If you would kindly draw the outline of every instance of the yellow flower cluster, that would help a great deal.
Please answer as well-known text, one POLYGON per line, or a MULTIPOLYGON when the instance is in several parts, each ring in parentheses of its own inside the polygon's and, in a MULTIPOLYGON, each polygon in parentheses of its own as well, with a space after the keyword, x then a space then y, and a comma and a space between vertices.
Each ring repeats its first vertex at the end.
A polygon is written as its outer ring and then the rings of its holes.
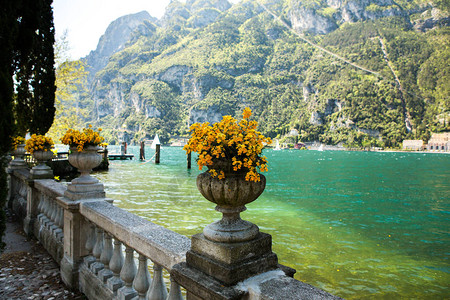
POLYGON ((50 151, 53 147, 54 143, 52 139, 43 135, 39 135, 33 134, 30 139, 26 140, 25 147, 25 148, 31 155, 35 151, 43 150, 44 151, 50 151))
POLYGON ((204 123, 195 123, 190 127, 191 137, 183 149, 188 153, 195 152, 199 154, 198 161, 199 169, 202 170, 203 166, 207 166, 211 175, 220 179, 225 178, 225 171, 229 171, 239 173, 246 173, 246 181, 260 181, 260 177, 256 170, 258 169, 262 172, 267 171, 267 160, 265 156, 261 156, 262 150, 265 144, 271 144, 271 139, 266 137, 256 130, 257 122, 247 120, 251 117, 251 112, 250 108, 245 108, 243 112, 243 119, 239 122, 234 118, 230 116, 224 116, 220 122, 215 123, 211 126, 208 122, 204 123), (221 169, 220 161, 227 161, 231 163, 231 170, 225 170, 221 169))
POLYGON ((25 138, 20 136, 16 136, 18 137, 13 137, 12 140, 12 150, 16 150, 18 145, 26 143, 25 142, 25 138))
POLYGON ((103 130, 99 127, 97 131, 92 130, 92 124, 88 128, 84 128, 81 132, 77 130, 69 129, 68 130, 65 135, 61 138, 61 142, 72 147, 76 147, 78 152, 83 151, 86 147, 91 146, 97 146, 101 144, 105 139, 99 133, 103 130))

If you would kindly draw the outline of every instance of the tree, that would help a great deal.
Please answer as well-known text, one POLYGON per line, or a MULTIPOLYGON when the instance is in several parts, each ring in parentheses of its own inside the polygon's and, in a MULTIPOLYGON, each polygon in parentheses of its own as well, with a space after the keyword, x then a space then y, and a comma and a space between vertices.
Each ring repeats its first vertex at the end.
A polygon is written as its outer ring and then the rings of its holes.
POLYGON ((7 195, 6 166, 6 154, 11 148, 11 136, 22 134, 29 130, 34 133, 46 133, 53 122, 54 114, 54 94, 55 90, 54 79, 54 54, 53 50, 54 36, 53 18, 51 5, 53 0, 9 0, 1 2, 0 11, 0 137, 0 240, 4 233, 5 227, 5 214, 4 209, 7 195), (14 94, 14 75, 17 83, 17 94, 14 94))
POLYGON ((41 134, 45 134, 49 129, 53 122, 55 111, 54 103, 55 99, 55 80, 54 57, 53 45, 55 40, 54 35, 53 16, 51 4, 53 0, 23 0, 17 4, 19 8, 18 23, 17 52, 16 63, 17 71, 16 75, 17 85, 17 95, 14 110, 18 133, 23 135, 27 132, 41 134))
POLYGON ((66 31, 55 43, 56 80, 55 106, 56 108, 55 119, 48 133, 48 134, 54 141, 58 141, 69 128, 77 128, 82 127, 82 123, 86 113, 84 108, 80 107, 78 100, 78 95, 87 91, 87 71, 85 71, 85 65, 81 60, 72 61, 68 55, 69 46, 67 39, 67 34, 66 31))
POLYGON ((13 64, 14 44, 14 36, 17 30, 16 11, 15 5, 12 1, 8 1, 0 6, 0 95, 0 182, 0 247, 2 243, 2 237, 5 231, 5 214, 4 209, 7 196, 7 176, 5 171, 6 165, 6 154, 9 150, 11 146, 11 136, 13 132, 12 103, 13 104, 13 79, 14 68, 13 64))

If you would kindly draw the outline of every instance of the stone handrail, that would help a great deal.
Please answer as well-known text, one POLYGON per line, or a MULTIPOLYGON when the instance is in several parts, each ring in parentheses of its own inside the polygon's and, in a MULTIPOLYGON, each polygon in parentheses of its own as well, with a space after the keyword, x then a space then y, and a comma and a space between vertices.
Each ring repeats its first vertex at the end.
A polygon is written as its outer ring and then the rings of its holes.
POLYGON ((139 252, 165 268, 171 272, 172 266, 185 260, 186 253, 190 248, 190 239, 144 219, 124 210, 114 206, 106 201, 95 201, 80 203, 80 212, 85 218, 108 232, 123 243, 134 249, 139 249, 139 252))
POLYGON ((183 299, 180 286, 185 288, 188 299, 340 299, 321 290, 292 278, 295 270, 277 264, 277 257, 271 250, 271 236, 262 232, 253 240, 243 243, 216 243, 207 239, 201 234, 196 234, 190 239, 151 222, 113 205, 112 200, 104 197, 103 185, 100 183, 75 185, 70 183, 66 186, 51 179, 37 179, 29 169, 18 163, 9 167, 10 181, 9 207, 24 218, 24 230, 28 235, 33 235, 39 240, 60 266, 62 281, 71 288, 80 290, 90 299, 147 299, 178 300, 183 299), (170 277, 170 290, 166 288, 163 277, 164 270, 170 277), (153 276, 149 275, 148 260, 153 261, 153 276), (235 272, 238 280, 232 280, 235 272))

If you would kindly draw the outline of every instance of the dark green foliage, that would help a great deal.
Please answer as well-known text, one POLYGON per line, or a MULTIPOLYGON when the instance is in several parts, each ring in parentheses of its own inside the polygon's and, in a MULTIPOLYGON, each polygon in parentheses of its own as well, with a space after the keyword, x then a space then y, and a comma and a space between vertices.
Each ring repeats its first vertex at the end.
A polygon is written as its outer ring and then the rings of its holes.
POLYGON ((56 88, 55 83, 54 54, 53 46, 54 42, 54 36, 53 15, 51 6, 52 0, 24 0, 20 2, 18 21, 17 55, 16 59, 17 73, 17 80, 18 86, 17 91, 16 104, 14 109, 15 113, 18 133, 23 135, 27 132, 41 134, 45 134, 52 125, 55 111, 54 105, 56 88))
POLYGON ((33 133, 39 133, 43 134, 48 131, 53 121, 55 89, 54 58, 53 50, 54 34, 51 0, 19 0, 15 1, 3 1, 0 7, 0 131, 0 239, 5 231, 5 215, 4 208, 7 195, 6 166, 6 155, 11 146, 11 136, 16 135, 22 135, 29 130, 33 133), (17 94, 14 94, 14 74, 17 85, 17 94))
POLYGON ((5 222, 6 222, 4 209, 7 198, 7 192, 6 155, 11 146, 11 137, 13 133, 12 103, 13 101, 13 80, 12 78, 14 69, 13 67, 14 37, 17 33, 16 12, 16 8, 10 0, 0 6, 0 95, 0 182, 0 249, 3 244, 2 239, 5 229, 5 222))

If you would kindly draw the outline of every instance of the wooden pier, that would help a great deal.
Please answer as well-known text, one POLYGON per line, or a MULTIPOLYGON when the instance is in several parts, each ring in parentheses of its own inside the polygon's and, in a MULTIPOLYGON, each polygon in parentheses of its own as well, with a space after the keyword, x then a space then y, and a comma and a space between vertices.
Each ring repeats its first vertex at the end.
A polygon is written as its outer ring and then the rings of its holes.
POLYGON ((130 159, 131 161, 134 157, 134 155, 133 154, 108 154, 108 159, 111 160, 125 160, 130 159))

